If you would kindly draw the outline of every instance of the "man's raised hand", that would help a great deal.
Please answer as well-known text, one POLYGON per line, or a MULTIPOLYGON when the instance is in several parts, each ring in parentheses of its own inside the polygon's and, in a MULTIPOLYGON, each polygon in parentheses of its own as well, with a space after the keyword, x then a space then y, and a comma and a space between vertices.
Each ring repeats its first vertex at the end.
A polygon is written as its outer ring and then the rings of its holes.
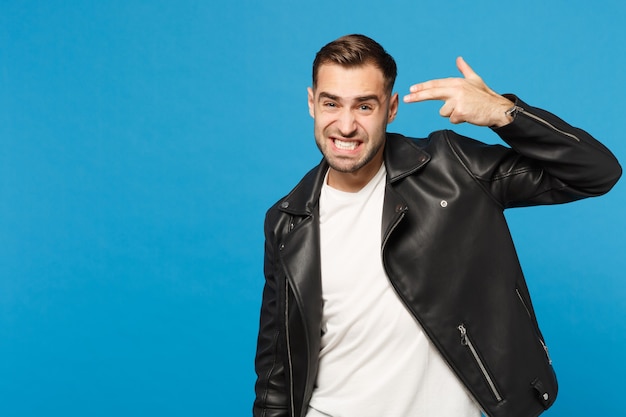
POLYGON ((440 110, 440 115, 449 118, 450 122, 456 124, 466 122, 480 126, 500 127, 511 122, 512 117, 504 113, 514 105, 514 103, 490 89, 484 82, 462 58, 458 57, 456 61, 457 67, 462 74, 463 78, 452 78, 436 79, 410 86, 410 93, 404 97, 404 102, 409 103, 431 100, 440 100, 444 102, 440 110))

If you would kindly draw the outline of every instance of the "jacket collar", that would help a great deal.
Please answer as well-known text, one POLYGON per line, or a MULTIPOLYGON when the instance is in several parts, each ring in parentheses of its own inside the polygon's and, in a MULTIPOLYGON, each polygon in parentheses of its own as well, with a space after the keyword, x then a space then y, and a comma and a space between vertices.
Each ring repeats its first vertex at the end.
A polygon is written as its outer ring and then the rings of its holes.
MULTIPOLYGON (((430 159, 430 155, 419 147, 415 141, 398 134, 387 133, 384 154, 384 159, 387 172, 387 183, 390 184, 415 172, 425 165, 430 159)), ((320 164, 307 173, 300 182, 279 204, 279 209, 287 213, 304 216, 311 215, 318 202, 321 189, 329 164, 323 159, 320 164)))

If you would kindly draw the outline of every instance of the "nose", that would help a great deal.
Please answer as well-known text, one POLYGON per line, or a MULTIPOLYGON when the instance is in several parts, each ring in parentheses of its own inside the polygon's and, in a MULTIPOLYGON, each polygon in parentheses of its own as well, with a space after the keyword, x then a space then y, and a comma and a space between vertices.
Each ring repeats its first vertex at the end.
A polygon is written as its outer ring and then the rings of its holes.
POLYGON ((345 108, 340 114, 337 120, 337 125, 338 129, 342 136, 349 137, 355 134, 357 129, 356 119, 351 109, 345 108))

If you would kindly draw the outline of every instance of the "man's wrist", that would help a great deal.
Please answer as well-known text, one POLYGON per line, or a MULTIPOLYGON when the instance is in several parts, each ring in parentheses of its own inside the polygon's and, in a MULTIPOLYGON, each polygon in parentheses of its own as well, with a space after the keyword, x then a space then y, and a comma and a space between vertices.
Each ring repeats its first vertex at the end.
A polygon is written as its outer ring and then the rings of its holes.
POLYGON ((517 108, 516 104, 512 101, 505 97, 501 96, 503 100, 498 104, 497 109, 495 112, 495 120, 491 127, 497 128, 502 127, 512 122, 515 118, 517 112, 517 108))

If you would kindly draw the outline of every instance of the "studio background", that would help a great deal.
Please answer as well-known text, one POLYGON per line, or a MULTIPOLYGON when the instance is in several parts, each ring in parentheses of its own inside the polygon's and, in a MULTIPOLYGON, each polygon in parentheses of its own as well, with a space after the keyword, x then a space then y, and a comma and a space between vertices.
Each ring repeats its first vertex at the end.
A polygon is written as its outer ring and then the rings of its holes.
MULTIPOLYGON (((265 210, 288 191, 320 158, 305 100, 314 54, 326 43, 346 33, 364 33, 379 41, 396 59, 400 70, 395 89, 403 96, 413 82, 457 75, 454 60, 459 54, 498 92, 514 92, 530 104, 545 108, 598 137, 625 163, 623 87, 626 3, 619 1, 376 1, 346 2, 230 1, 0 1, 0 416, 249 416, 255 379, 253 363, 263 276, 263 222, 265 210)), ((625 183, 623 179, 608 195, 568 205, 510 210, 507 215, 560 383, 559 399, 544 416, 559 417, 626 415, 623 398, 626 336, 625 183)), ((435 129, 450 128, 492 144, 499 140, 489 129, 451 125, 437 114, 440 103, 401 104, 398 118, 388 129, 420 138, 435 129)))

